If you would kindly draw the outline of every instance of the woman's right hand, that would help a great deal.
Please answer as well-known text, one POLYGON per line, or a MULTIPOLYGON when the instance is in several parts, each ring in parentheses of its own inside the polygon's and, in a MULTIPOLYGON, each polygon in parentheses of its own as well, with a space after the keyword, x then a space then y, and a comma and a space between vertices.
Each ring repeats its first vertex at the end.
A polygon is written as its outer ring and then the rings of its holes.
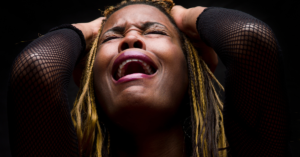
POLYGON ((71 24, 74 26, 80 30, 81 30, 84 36, 86 43, 86 51, 89 51, 92 45, 92 44, 98 33, 99 28, 100 29, 102 22, 105 18, 106 17, 100 17, 90 22, 86 23, 81 23, 71 24))
MULTIPOLYGON (((89 51, 91 49, 93 42, 97 36, 99 30, 101 26, 102 22, 105 18, 106 17, 100 17, 88 23, 81 23, 71 24, 74 26, 80 30, 81 30, 84 36, 86 43, 86 47, 85 51, 89 51)), ((85 68, 87 55, 85 57, 81 59, 75 67, 73 73, 73 78, 75 83, 79 88, 80 81, 82 74, 82 73, 85 68)))

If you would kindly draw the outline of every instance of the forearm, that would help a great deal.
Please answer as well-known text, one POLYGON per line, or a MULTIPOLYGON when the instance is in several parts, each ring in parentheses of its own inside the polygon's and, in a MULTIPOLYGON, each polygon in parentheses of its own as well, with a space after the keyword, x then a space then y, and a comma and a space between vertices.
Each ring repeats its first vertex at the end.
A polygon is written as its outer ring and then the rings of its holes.
POLYGON ((82 23, 75 23, 77 24, 72 24, 73 26, 82 31, 84 38, 86 42, 86 45, 85 50, 88 50, 89 49, 93 39, 94 39, 94 35, 93 37, 92 33, 90 33, 91 29, 90 31, 91 28, 87 26, 89 25, 82 23))
POLYGON ((286 152, 287 142, 288 113, 287 108, 288 104, 284 86, 282 54, 279 45, 273 32, 267 24, 250 15, 240 11, 222 8, 208 8, 198 17, 197 29, 203 42, 214 49, 226 67, 227 69, 226 75, 225 90, 224 118, 226 135, 233 152, 238 156, 256 156, 260 155, 267 156, 284 156, 286 152), (249 143, 254 143, 251 145, 246 145, 249 143))
MULTIPOLYGON (((263 45, 264 43, 268 44, 273 47, 267 47, 268 52, 277 52, 279 47, 275 36, 271 28, 267 24, 252 16, 248 14, 241 11, 230 9, 214 7, 206 8, 199 16, 196 25, 198 34, 199 33, 200 37, 205 44, 215 49, 217 53, 223 49, 229 48, 233 51, 237 53, 241 52, 241 48, 238 47, 232 48, 232 45, 246 45, 250 44, 257 50, 248 51, 247 53, 263 52, 257 47, 261 46, 259 44, 263 45)), ((248 49, 246 46, 245 50, 248 49)))
POLYGON ((12 152, 14 156, 43 156, 47 155, 52 156, 76 156, 78 152, 77 137, 70 116, 70 110, 68 106, 67 89, 71 74, 75 64, 81 52, 81 40, 77 33, 69 29, 61 29, 46 34, 42 37, 35 40, 25 48, 15 60, 12 67, 8 98, 8 110, 9 120, 10 140, 12 152))

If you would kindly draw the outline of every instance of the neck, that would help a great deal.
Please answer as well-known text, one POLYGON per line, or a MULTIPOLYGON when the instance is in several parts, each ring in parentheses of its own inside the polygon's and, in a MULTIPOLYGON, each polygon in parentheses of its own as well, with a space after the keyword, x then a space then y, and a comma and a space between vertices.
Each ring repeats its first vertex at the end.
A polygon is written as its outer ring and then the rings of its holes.
POLYGON ((127 132, 121 129, 112 129, 115 131, 111 131, 111 152, 113 157, 144 157, 156 157, 160 156, 167 157, 186 157, 185 149, 184 134, 181 123, 174 126, 156 131, 139 133, 135 133, 127 132))

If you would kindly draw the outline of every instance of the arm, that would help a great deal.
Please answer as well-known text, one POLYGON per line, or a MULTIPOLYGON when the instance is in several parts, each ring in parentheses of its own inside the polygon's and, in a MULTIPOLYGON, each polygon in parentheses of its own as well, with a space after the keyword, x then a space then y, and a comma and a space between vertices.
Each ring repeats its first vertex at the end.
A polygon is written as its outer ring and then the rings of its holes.
POLYGON ((58 30, 54 29, 42 37, 37 39, 28 45, 18 56, 13 63, 11 71, 8 98, 8 102, 9 124, 11 148, 13 156, 79 156, 77 136, 72 122, 68 105, 67 88, 71 75, 76 63, 84 56, 84 50, 88 51, 90 44, 93 39, 95 30, 99 30, 103 17, 91 22, 69 25, 72 29, 67 28, 58 30))
MULTIPOLYGON (((288 103, 284 86, 283 71, 282 53, 273 32, 268 25, 248 14, 235 10, 220 8, 197 9, 197 7, 190 9, 184 13, 186 17, 191 16, 189 26, 199 33, 198 39, 207 46, 213 48, 227 68, 225 88, 225 98, 224 115, 225 131, 232 153, 237 156, 286 156, 287 146, 288 112, 287 107, 288 103), (197 12, 201 15, 195 19, 189 12, 197 12)), ((187 33, 190 38, 194 37, 187 33)))
POLYGON ((61 29, 49 33, 37 39, 30 44, 18 55, 13 64, 11 74, 8 101, 9 127, 11 148, 13 156, 66 156, 78 156, 78 150, 77 137, 71 120, 67 97, 67 88, 73 68, 77 59, 80 54, 82 44, 79 35, 74 31, 70 29, 61 29))

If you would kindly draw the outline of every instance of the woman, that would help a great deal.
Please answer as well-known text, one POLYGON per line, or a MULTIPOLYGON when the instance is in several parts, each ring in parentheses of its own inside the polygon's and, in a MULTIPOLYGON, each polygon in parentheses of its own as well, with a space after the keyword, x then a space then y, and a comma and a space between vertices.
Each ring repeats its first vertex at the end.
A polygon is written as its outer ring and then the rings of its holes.
POLYGON ((49 33, 30 44, 16 59, 13 65, 9 95, 9 114, 12 150, 13 155, 43 156, 47 155, 54 156, 166 156, 226 156, 227 151, 235 156, 285 156, 287 148, 287 100, 285 96, 283 84, 281 54, 279 46, 271 29, 264 23, 247 14, 238 11, 221 8, 212 8, 198 7, 187 9, 174 5, 171 0, 159 1, 123 2, 115 7, 111 7, 104 11, 105 18, 100 18, 88 23, 65 25, 52 29, 49 33), (224 110, 211 82, 214 77, 209 70, 214 71, 217 61, 215 51, 228 69, 227 74, 224 110), (75 66, 73 75, 80 89, 71 114, 67 106, 68 102, 66 92, 69 78, 75 66), (85 62, 84 71, 79 67, 85 62), (198 50, 201 57, 197 55, 194 46, 198 50), (85 50, 91 51, 85 56, 85 50), (191 39, 194 47, 189 43, 191 39), (225 140, 224 127, 226 134, 225 140))

